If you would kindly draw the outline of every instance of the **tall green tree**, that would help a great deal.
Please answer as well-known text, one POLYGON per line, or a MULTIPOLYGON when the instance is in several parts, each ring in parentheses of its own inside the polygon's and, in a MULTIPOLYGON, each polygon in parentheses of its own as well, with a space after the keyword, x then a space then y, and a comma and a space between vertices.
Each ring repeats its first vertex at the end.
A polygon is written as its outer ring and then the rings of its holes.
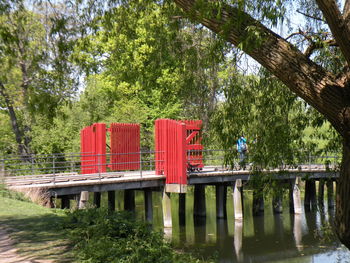
POLYGON ((194 20, 223 36, 227 41, 240 48, 267 69, 279 79, 294 93, 303 99, 323 115, 328 120, 343 139, 343 154, 340 174, 337 190, 336 228, 339 239, 350 249, 350 204, 348 200, 350 185, 350 103, 349 95, 350 89, 349 65, 350 59, 350 26, 349 22, 350 12, 350 1, 346 0, 342 7, 336 0, 292 1, 223 1, 173 0, 179 7, 194 20), (297 31, 288 36, 282 36, 274 31, 278 22, 284 18, 293 19, 297 18, 296 12, 304 14, 306 23, 297 31))
MULTIPOLYGON (((1 6, 0 27, 0 62, 2 66, 0 70, 0 105, 8 114, 17 145, 17 151, 25 160, 32 152, 30 144, 32 140, 32 127, 36 122, 37 116, 44 116, 46 120, 46 126, 51 123, 56 111, 57 105, 72 95, 75 87, 73 74, 74 70, 69 64, 67 57, 70 49, 71 33, 67 31, 67 23, 62 12, 54 12, 48 8, 48 4, 40 6, 32 6, 32 11, 28 10, 23 1, 8 2, 4 1, 5 4, 1 6)), ((63 11, 61 6, 54 9, 63 11)))

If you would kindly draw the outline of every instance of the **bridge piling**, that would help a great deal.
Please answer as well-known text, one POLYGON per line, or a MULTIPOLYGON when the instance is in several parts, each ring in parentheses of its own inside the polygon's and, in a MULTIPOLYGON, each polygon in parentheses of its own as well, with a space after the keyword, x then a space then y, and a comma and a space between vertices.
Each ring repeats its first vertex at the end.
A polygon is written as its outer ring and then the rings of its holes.
POLYGON ((148 222, 152 222, 153 216, 153 211, 152 206, 153 208, 152 201, 152 191, 149 189, 145 189, 144 191, 144 195, 145 213, 145 218, 148 222))
POLYGON ((272 204, 273 202, 273 210, 274 214, 279 214, 283 212, 282 199, 282 194, 278 193, 276 193, 273 197, 272 204))
POLYGON ((205 190, 205 185, 199 184, 198 184, 194 186, 194 206, 193 210, 194 214, 194 217, 206 217, 206 209, 205 190))
POLYGON ((241 179, 237 179, 234 183, 233 188, 233 192, 232 197, 233 195, 234 212, 234 216, 235 220, 242 220, 243 218, 243 197, 242 199, 243 194, 242 185, 242 181, 241 179))
POLYGON ((333 181, 331 180, 327 180, 326 184, 327 186, 327 194, 328 204, 328 208, 329 208, 333 209, 335 205, 334 198, 334 190, 333 181))
POLYGON ((294 178, 296 179, 291 179, 290 188, 290 210, 296 214, 301 214, 302 212, 301 202, 300 187, 301 178, 299 177, 294 178))
POLYGON ((108 210, 113 211, 115 210, 115 191, 110 191, 106 192, 108 193, 108 210))
POLYGON ((61 197, 61 209, 69 209, 70 207, 70 200, 68 195, 65 195, 61 197))
POLYGON ((216 214, 217 218, 221 218, 222 219, 227 218, 227 212, 226 208, 227 198, 227 187, 224 185, 216 185, 216 214))
POLYGON ((306 211, 310 211, 315 209, 317 208, 316 191, 316 187, 315 180, 310 179, 305 181, 305 189, 304 206, 306 211))
POLYGON ((324 191, 325 181, 324 179, 320 179, 319 181, 318 188, 318 203, 320 208, 323 208, 324 206, 324 191))
POLYGON ((101 204, 101 192, 94 192, 94 194, 93 203, 95 207, 99 208, 101 204))
POLYGON ((179 193, 179 222, 180 226, 185 226, 186 220, 186 193, 179 193))
POLYGON ((172 222, 171 205, 171 195, 170 193, 165 191, 165 186, 163 190, 162 202, 163 218, 164 228, 172 228, 172 222))
POLYGON ((253 215, 260 215, 264 213, 264 198, 263 193, 261 189, 254 189, 253 192, 253 208, 252 206, 253 211, 253 215))
POLYGON ((87 191, 82 191, 80 195, 78 206, 78 209, 82 209, 86 208, 89 198, 89 192, 87 191))
POLYGON ((124 190, 124 210, 129 211, 135 211, 135 191, 133 190, 124 190))

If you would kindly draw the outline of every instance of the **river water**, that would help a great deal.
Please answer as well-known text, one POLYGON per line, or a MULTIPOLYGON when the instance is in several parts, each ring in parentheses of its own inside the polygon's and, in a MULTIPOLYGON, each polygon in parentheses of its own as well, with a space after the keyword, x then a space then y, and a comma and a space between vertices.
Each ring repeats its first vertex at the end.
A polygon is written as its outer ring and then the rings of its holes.
MULTIPOLYGON (((283 214, 273 215, 270 199, 265 199, 265 210, 262 216, 252 216, 252 196, 248 190, 244 192, 244 219, 240 222, 234 221, 232 196, 229 190, 227 196, 227 219, 216 220, 215 188, 208 186, 206 190, 206 210, 207 216, 203 218, 193 218, 193 193, 190 189, 186 197, 186 213, 185 218, 179 219, 178 212, 178 194, 172 194, 172 211, 173 229, 165 231, 166 238, 179 248, 204 258, 212 258, 221 263, 249 262, 304 263, 310 262, 321 263, 337 262, 341 263, 350 262, 350 251, 339 243, 331 230, 332 221, 334 217, 334 210, 328 210, 326 200, 324 209, 319 208, 315 211, 305 212, 301 215, 290 214, 287 200, 283 201, 283 214)), ((163 224, 160 192, 153 192, 153 216, 152 225, 155 230, 163 231, 163 224)), ((136 216, 141 219, 145 217, 142 191, 136 191, 136 216)), ((122 192, 118 192, 116 198, 116 210, 123 210, 122 192)))

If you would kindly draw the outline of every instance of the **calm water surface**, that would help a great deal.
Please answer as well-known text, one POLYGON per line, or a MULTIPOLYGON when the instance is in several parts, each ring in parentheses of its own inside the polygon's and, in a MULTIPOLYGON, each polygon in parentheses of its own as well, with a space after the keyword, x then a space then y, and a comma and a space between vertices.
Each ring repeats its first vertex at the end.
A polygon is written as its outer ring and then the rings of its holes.
MULTIPOLYGON (((196 254, 204 258, 214 258, 223 263, 244 262, 278 262, 289 263, 293 262, 304 263, 311 262, 320 263, 337 262, 341 263, 350 262, 350 252, 338 242, 334 236, 326 233, 328 223, 332 224, 334 216, 334 211, 328 209, 325 201, 325 211, 321 212, 320 209, 298 215, 290 214, 288 204, 284 203, 283 213, 278 215, 273 214, 270 200, 265 200, 265 213, 261 216, 252 216, 251 208, 252 198, 250 192, 245 190, 244 209, 244 220, 236 223, 233 216, 233 203, 229 190, 227 197, 227 220, 216 220, 215 189, 211 187, 206 187, 206 198, 207 214, 206 218, 193 219, 193 195, 191 191, 186 196, 186 217, 179 220, 178 211, 178 194, 172 194, 172 201, 173 227, 171 231, 166 231, 166 237, 177 247, 196 254)), ((163 231, 162 211, 161 206, 161 193, 153 192, 153 229, 163 231)), ((144 218, 143 192, 136 192, 136 214, 138 218, 144 218)), ((123 210, 122 192, 117 194, 117 201, 116 205, 118 210, 123 210)))

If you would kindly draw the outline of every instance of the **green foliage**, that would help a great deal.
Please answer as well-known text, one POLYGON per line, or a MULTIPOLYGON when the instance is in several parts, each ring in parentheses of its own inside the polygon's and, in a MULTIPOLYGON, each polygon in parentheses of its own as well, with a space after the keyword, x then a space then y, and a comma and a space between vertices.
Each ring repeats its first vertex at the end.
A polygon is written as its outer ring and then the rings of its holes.
POLYGON ((188 255, 176 253, 169 244, 164 241, 162 234, 152 231, 149 225, 145 223, 136 221, 131 215, 124 212, 109 212, 103 209, 87 209, 85 210, 78 210, 67 214, 67 218, 63 227, 69 231, 69 236, 74 248, 76 254, 81 262, 147 262, 151 263, 156 262, 201 262, 188 255))

